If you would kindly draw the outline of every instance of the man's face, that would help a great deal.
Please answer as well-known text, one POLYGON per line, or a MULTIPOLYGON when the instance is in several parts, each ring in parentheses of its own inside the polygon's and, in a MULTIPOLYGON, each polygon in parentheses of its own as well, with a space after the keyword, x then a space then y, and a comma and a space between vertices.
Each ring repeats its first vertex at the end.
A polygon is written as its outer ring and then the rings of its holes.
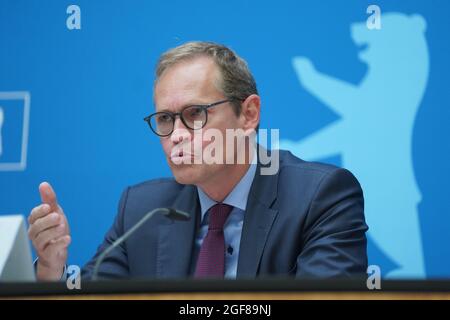
MULTIPOLYGON (((226 129, 237 129, 243 127, 243 117, 236 116, 232 105, 228 102, 208 109, 208 120, 205 126, 201 131, 187 129, 179 117, 177 117, 172 135, 160 139, 166 158, 176 180, 182 184, 193 184, 198 185, 207 184, 208 180, 212 180, 223 174, 227 164, 207 164, 203 162, 199 164, 194 164, 194 158, 202 156, 200 154, 211 141, 204 141, 203 136, 199 132, 205 133, 208 129, 214 128, 220 131, 225 142, 226 129), (180 152, 186 144, 191 144, 190 153, 180 152), (186 164, 186 158, 190 158, 190 164, 186 164), (194 149, 195 145, 199 148, 194 149)), ((154 97, 157 112, 163 111, 178 112, 191 105, 203 105, 227 99, 217 87, 217 80, 220 76, 219 69, 212 59, 207 57, 199 57, 192 60, 183 61, 167 69, 160 78, 155 88, 154 97)))

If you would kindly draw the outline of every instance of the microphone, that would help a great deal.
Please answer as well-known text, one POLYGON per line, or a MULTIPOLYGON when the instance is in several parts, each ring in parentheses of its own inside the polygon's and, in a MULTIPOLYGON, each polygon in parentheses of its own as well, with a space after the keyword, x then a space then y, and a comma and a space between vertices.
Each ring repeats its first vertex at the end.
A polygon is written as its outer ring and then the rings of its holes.
POLYGON ((172 220, 184 221, 188 221, 190 219, 190 215, 188 213, 171 208, 157 208, 147 213, 131 228, 120 237, 113 242, 109 247, 100 254, 95 263, 93 271, 92 280, 97 280, 98 270, 100 265, 108 254, 123 242, 138 229, 148 220, 153 217, 156 213, 161 212, 167 217, 172 220))

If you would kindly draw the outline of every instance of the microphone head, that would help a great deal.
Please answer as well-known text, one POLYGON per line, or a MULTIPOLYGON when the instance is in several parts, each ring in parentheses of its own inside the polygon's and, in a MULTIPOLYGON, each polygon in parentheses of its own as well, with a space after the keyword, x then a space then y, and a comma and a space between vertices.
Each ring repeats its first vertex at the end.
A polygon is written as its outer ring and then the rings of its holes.
POLYGON ((164 213, 164 215, 173 220, 183 221, 187 221, 190 220, 190 216, 188 213, 172 208, 166 208, 169 210, 164 213))

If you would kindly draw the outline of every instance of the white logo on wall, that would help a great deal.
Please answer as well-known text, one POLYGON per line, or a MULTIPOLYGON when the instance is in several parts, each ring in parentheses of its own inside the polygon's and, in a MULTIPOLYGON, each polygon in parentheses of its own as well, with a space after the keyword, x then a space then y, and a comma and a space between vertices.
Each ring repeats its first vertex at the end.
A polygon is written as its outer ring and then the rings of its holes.
POLYGON ((4 114, 3 110, 0 105, 0 156, 1 158, 3 148, 2 139, 2 129, 4 118, 4 114))
POLYGON ((425 273, 419 216, 417 208, 421 195, 415 176, 412 158, 412 145, 414 122, 426 88, 429 71, 429 58, 427 42, 425 37, 426 21, 422 16, 416 14, 388 13, 383 15, 383 28, 375 31, 367 28, 366 23, 355 23, 351 25, 351 35, 356 45, 361 48, 358 58, 368 66, 367 72, 357 85, 331 76, 316 69, 310 59, 305 57, 293 57, 293 65, 302 87, 339 115, 339 119, 307 137, 296 141, 281 140, 280 148, 291 150, 294 154, 309 160, 321 159, 335 155, 341 156, 343 166, 351 170, 361 182, 365 197, 365 212, 369 227, 369 235, 384 254, 396 263, 399 267, 387 273, 387 277, 424 277, 425 273))
POLYGON ((22 171, 26 169, 27 150, 28 144, 30 105, 30 96, 29 92, 0 92, 0 171, 22 171))

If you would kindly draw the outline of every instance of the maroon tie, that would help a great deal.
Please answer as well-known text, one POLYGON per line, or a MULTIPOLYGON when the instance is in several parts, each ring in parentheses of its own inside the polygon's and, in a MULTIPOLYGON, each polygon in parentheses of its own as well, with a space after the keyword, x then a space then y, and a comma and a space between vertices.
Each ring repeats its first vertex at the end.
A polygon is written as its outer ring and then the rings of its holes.
POLYGON ((219 203, 210 208, 209 213, 209 225, 208 232, 202 243, 196 266, 195 275, 196 278, 216 277, 222 278, 224 277, 225 263, 225 247, 223 227, 233 207, 229 205, 221 203, 219 203))

